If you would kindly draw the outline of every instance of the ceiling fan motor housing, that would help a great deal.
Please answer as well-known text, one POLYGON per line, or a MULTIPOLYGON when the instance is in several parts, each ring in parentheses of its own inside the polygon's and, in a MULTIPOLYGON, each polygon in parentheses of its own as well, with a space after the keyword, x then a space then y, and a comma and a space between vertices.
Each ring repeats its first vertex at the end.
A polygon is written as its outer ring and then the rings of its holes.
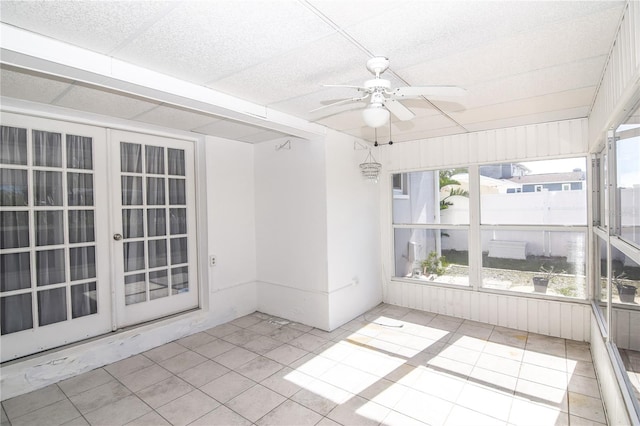
POLYGON ((377 77, 389 68, 389 59, 385 57, 375 57, 368 60, 366 66, 369 71, 377 77))

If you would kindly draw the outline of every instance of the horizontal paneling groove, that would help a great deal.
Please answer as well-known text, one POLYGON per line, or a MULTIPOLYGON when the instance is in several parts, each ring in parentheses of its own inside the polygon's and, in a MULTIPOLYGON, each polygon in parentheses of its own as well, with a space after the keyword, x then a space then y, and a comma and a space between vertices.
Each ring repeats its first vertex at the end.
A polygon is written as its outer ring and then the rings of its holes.
POLYGON ((590 341, 590 327, 591 305, 522 297, 419 284, 397 281, 389 281, 384 299, 385 303, 451 316, 534 333, 580 341, 590 341))
POLYGON ((386 148, 382 153, 381 159, 386 169, 391 172, 445 167, 493 162, 518 161, 555 156, 584 155, 588 149, 587 141, 588 127, 587 119, 568 120, 461 134, 400 143, 386 148))

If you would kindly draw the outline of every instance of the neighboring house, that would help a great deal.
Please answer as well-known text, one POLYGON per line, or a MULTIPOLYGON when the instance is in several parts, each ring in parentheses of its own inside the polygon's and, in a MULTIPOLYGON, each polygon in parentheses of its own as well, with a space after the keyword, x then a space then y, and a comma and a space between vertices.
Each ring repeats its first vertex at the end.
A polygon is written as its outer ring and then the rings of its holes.
POLYGON ((525 192, 558 191, 569 191, 585 189, 586 173, 578 168, 573 171, 566 173, 553 173, 526 175, 519 176, 509 179, 510 181, 521 185, 521 188, 509 188, 506 193, 525 192))

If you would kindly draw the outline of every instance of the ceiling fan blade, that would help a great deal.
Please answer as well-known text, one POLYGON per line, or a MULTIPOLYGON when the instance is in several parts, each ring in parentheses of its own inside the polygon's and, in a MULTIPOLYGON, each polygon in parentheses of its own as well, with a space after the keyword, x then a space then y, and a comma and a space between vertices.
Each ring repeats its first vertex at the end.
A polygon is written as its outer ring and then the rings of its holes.
POLYGON ((468 92, 464 89, 456 86, 410 86, 408 87, 400 87, 391 92, 392 96, 399 98, 406 98, 423 96, 428 97, 454 97, 463 96, 468 92))
POLYGON ((352 102, 356 102, 364 100, 370 95, 367 94, 361 97, 351 98, 345 99, 331 103, 309 111, 309 113, 313 113, 324 109, 340 105, 346 104, 352 102))
POLYGON ((394 99, 388 99, 384 101, 384 106, 394 115, 401 121, 406 121, 410 120, 415 117, 415 114, 401 103, 394 99))

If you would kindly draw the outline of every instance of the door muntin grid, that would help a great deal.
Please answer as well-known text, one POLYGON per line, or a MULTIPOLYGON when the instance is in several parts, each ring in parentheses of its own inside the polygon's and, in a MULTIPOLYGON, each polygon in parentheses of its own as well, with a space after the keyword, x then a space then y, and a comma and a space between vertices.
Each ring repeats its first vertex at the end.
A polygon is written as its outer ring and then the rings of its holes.
POLYGON ((122 209, 124 293, 125 305, 133 305, 173 296, 191 291, 189 280, 186 189, 185 156, 184 150, 150 144, 120 141, 121 199, 122 209))
POLYGON ((2 233, 0 240, 0 305, 1 335, 7 335, 59 323, 98 313, 96 243, 94 224, 95 214, 94 195, 93 138, 68 133, 8 126, 0 126, 0 226, 2 233))

